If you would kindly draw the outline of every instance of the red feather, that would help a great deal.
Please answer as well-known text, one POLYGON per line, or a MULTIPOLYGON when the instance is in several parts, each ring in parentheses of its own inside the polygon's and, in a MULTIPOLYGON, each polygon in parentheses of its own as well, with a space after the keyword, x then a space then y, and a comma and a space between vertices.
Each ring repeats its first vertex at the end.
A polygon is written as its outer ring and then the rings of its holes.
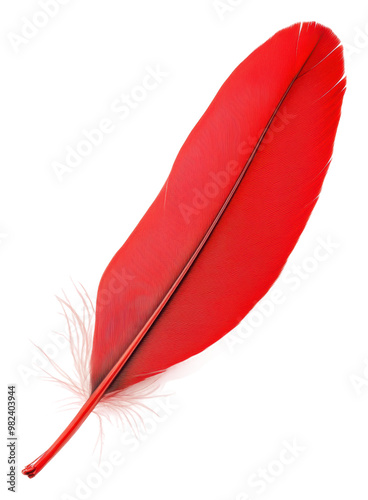
POLYGON ((34 477, 70 438, 106 393, 123 390, 200 352, 234 328, 264 295, 277 278, 303 230, 319 195, 331 158, 345 87, 343 52, 340 42, 331 30, 314 23, 295 25, 279 32, 255 51, 231 74, 181 148, 168 179, 156 199, 131 235, 109 264, 101 279, 97 298, 96 319, 90 368, 91 378, 91 396, 71 423, 51 448, 22 471, 30 477, 34 477))

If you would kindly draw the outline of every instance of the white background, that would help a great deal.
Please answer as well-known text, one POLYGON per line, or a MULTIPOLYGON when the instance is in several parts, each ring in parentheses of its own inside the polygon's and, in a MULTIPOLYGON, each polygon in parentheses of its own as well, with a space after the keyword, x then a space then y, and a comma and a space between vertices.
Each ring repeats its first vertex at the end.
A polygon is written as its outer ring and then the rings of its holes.
MULTIPOLYGON (((97 419, 91 417, 62 451, 34 480, 18 475, 18 498, 31 499, 103 498, 179 500, 242 500, 259 498, 281 500, 320 498, 365 500, 367 496, 368 432, 367 242, 367 114, 368 10, 364 0, 336 1, 252 0, 221 2, 234 5, 221 15, 213 0, 157 1, 72 0, 60 6, 59 12, 21 46, 11 42, 9 34, 22 36, 23 25, 42 9, 35 0, 5 1, 1 5, 1 168, 0 223, 2 382, 2 412, 6 401, 6 384, 16 382, 18 399, 18 471, 44 451, 75 414, 58 410, 58 401, 66 395, 59 387, 41 379, 32 341, 44 348, 50 345, 52 330, 64 331, 65 324, 55 297, 63 288, 79 306, 70 278, 81 282, 93 297, 106 264, 131 232, 165 181, 179 148, 227 76, 254 49, 280 29, 299 21, 318 21, 332 28, 347 48, 348 87, 332 163, 320 200, 281 278, 275 285, 285 299, 243 339, 237 331, 179 370, 159 393, 171 393, 172 410, 165 410, 156 425, 148 412, 150 435, 142 433, 136 446, 121 444, 122 430, 106 424, 102 461, 109 460, 114 451, 124 456, 124 464, 110 466, 107 478, 100 477, 93 466, 100 456, 93 448, 99 432, 97 419), (104 117, 111 119, 114 129, 75 169, 58 179, 52 167, 54 161, 64 162, 68 145, 74 149, 83 138, 82 130, 96 128, 104 117), (168 74, 123 121, 110 108, 123 92, 128 94, 145 78, 147 66, 158 67, 168 74), (283 455, 286 440, 304 449, 294 461, 281 468, 273 462, 283 455), (248 482, 264 468, 281 473, 257 488, 248 482), (321 241, 335 245, 321 260, 314 259, 321 241), (305 267, 303 278, 295 278, 296 266, 305 267)), ((2 440, 2 491, 6 490, 6 414, 1 412, 2 440)), ((67 353, 62 348, 55 354, 57 363, 67 363, 67 353)))

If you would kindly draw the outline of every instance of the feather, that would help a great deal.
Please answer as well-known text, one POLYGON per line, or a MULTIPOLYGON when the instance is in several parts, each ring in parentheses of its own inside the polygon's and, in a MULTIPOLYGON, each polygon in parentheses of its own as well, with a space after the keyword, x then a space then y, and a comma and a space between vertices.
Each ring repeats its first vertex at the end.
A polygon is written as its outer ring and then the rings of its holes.
POLYGON ((97 297, 95 326, 90 364, 90 396, 74 419, 49 450, 22 471, 33 478, 71 437, 99 402, 109 394, 124 390, 202 351, 235 327, 264 295, 278 277, 305 226, 318 197, 330 162, 345 89, 343 50, 339 40, 330 29, 315 23, 295 24, 277 33, 240 64, 225 82, 183 145, 164 186, 136 228, 108 265, 100 281, 97 297))

